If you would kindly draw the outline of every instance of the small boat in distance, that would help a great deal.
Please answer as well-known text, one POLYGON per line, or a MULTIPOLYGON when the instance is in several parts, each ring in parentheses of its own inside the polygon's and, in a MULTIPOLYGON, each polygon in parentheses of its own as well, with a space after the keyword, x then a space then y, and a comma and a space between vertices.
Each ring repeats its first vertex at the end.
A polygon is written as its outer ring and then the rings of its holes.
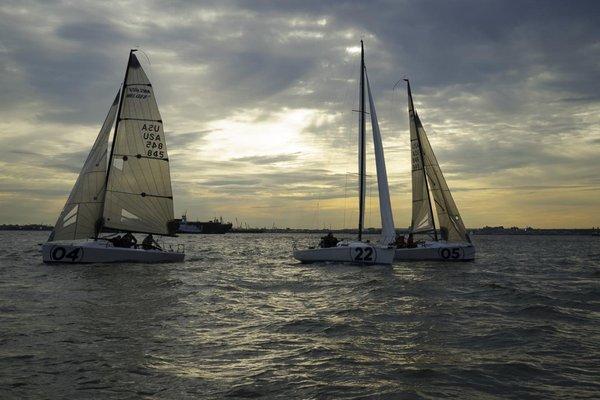
POLYGON ((359 168, 359 209, 358 236, 357 240, 339 242, 331 235, 326 236, 322 241, 319 247, 314 247, 306 249, 294 249, 292 256, 303 263, 316 262, 346 262, 364 264, 391 264, 394 257, 394 249, 395 233, 391 207, 383 147, 374 103, 364 61, 364 47, 361 39, 360 93, 359 100, 359 144, 358 160, 359 168), (378 243, 372 243, 363 240, 365 204, 366 168, 365 161, 366 155, 365 138, 366 125, 365 114, 365 82, 368 92, 375 156, 380 207, 382 226, 382 232, 378 243))
POLYGON ((395 252, 395 260, 403 261, 408 260, 423 260, 464 261, 473 260, 475 256, 475 249, 468 234, 433 151, 419 117, 414 107, 409 80, 405 79, 407 83, 412 169, 412 219, 407 243, 400 241, 395 252), (431 194, 435 203, 439 226, 439 236, 436 227, 431 198, 431 194), (415 241, 414 234, 426 239, 415 241))
POLYGON ((162 262, 179 262, 184 260, 184 251, 165 249, 156 243, 145 240, 142 246, 105 236, 98 236, 103 232, 118 232, 152 234, 174 237, 175 229, 169 161, 162 121, 155 98, 153 88, 135 54, 135 50, 131 50, 123 84, 113 103, 66 203, 47 242, 42 245, 43 262, 49 263, 162 262), (109 137, 113 122, 115 126, 110 155, 108 151, 109 137))

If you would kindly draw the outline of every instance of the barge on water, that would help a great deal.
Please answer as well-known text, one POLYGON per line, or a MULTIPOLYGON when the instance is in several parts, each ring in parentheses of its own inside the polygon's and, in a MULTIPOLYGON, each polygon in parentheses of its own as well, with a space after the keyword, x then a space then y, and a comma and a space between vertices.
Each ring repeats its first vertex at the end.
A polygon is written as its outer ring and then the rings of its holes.
POLYGON ((178 219, 179 225, 177 232, 185 234, 224 234, 231 231, 232 227, 232 223, 223 223, 222 218, 216 218, 211 221, 204 222, 198 221, 192 222, 187 220, 185 213, 179 221, 178 219))

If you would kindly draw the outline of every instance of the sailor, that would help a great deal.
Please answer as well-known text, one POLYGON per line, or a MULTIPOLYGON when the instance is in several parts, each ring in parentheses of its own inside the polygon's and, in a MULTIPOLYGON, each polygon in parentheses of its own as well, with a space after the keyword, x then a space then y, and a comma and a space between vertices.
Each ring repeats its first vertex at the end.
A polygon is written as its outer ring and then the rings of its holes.
POLYGON ((152 234, 148 234, 144 239, 142 243, 142 248, 145 250, 149 250, 156 249, 161 250, 161 248, 158 244, 154 239, 152 234))
POLYGON ((132 247, 137 247, 137 240, 133 234, 129 232, 127 232, 121 239, 121 244, 119 247, 131 248, 132 247))
POLYGON ((327 235, 322 237, 320 243, 320 247, 323 248, 335 247, 339 241, 338 239, 333 236, 332 232, 329 232, 327 235))
POLYGON ((410 248, 414 248, 416 247, 416 243, 414 243, 413 236, 412 232, 411 234, 410 232, 408 238, 407 242, 406 247, 410 248))
POLYGON ((405 248, 406 246, 404 235, 398 235, 396 239, 396 243, 395 243, 397 248, 405 248))
POLYGON ((121 241, 121 236, 119 235, 114 236, 116 237, 111 238, 107 238, 106 240, 113 244, 114 247, 120 247, 121 241))
POLYGON ((440 232, 441 240, 446 241, 448 240, 448 229, 445 227, 440 227, 440 232))

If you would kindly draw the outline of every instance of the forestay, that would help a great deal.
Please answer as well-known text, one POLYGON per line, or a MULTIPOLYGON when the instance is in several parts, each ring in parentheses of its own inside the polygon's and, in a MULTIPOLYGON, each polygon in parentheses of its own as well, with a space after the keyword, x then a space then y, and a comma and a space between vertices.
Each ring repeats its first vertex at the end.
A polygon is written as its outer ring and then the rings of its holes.
POLYGON ((367 86, 370 110, 374 147, 378 185, 380 209, 382 228, 381 239, 381 243, 386 245, 395 242, 395 231, 391 206, 390 201, 390 197, 384 153, 380 131, 378 123, 374 100, 373 99, 367 73, 365 68, 365 75, 367 86))
POLYGON ((84 239, 94 237, 97 229, 97 221, 101 218, 104 198, 107 167, 107 156, 109 135, 117 113, 119 94, 117 94, 100 131, 85 162, 74 186, 51 234, 48 241, 84 239))
POLYGON ((115 136, 109 170, 104 215, 104 227, 118 230, 168 235, 172 233, 169 224, 174 218, 172 192, 167 147, 162 122, 151 83, 134 53, 131 52, 123 88, 123 95, 115 132, 115 136))

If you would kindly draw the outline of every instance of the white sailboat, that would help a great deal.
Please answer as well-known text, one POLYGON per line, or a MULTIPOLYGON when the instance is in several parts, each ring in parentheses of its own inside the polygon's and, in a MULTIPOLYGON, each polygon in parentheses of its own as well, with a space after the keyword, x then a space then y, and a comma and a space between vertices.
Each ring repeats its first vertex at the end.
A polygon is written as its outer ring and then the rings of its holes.
POLYGON ((116 246, 107 238, 98 236, 103 232, 127 232, 173 236, 175 231, 173 203, 168 155, 162 121, 154 95, 153 88, 135 54, 135 50, 131 50, 122 88, 117 95, 66 203, 47 242, 42 245, 43 262, 50 263, 159 262, 178 262, 184 259, 184 251, 163 249, 158 246, 142 246, 122 247, 116 246), (115 127, 110 154, 108 154, 108 145, 111 128, 114 123, 115 127))
POLYGON ((406 79, 407 85, 412 168, 412 220, 409 232, 409 243, 404 243, 395 250, 395 260, 453 260, 458 261, 473 260, 475 256, 475 248, 471 241, 436 158, 419 117, 414 107, 409 81, 406 79), (439 235, 435 223, 431 195, 433 196, 439 224, 439 235), (425 236, 426 240, 414 241, 413 235, 425 236))
POLYGON ((383 147, 374 103, 364 61, 364 51, 363 42, 361 41, 360 91, 359 128, 359 208, 358 239, 354 241, 342 241, 331 247, 317 247, 306 249, 294 249, 293 257, 304 263, 315 262, 347 262, 363 264, 391 264, 394 257, 395 230, 392 215, 383 147), (365 82, 368 92, 376 165, 382 228, 381 236, 378 243, 371 243, 363 240, 362 236, 364 223, 365 202, 366 170, 365 160, 366 156, 365 137, 366 125, 365 114, 365 82))

